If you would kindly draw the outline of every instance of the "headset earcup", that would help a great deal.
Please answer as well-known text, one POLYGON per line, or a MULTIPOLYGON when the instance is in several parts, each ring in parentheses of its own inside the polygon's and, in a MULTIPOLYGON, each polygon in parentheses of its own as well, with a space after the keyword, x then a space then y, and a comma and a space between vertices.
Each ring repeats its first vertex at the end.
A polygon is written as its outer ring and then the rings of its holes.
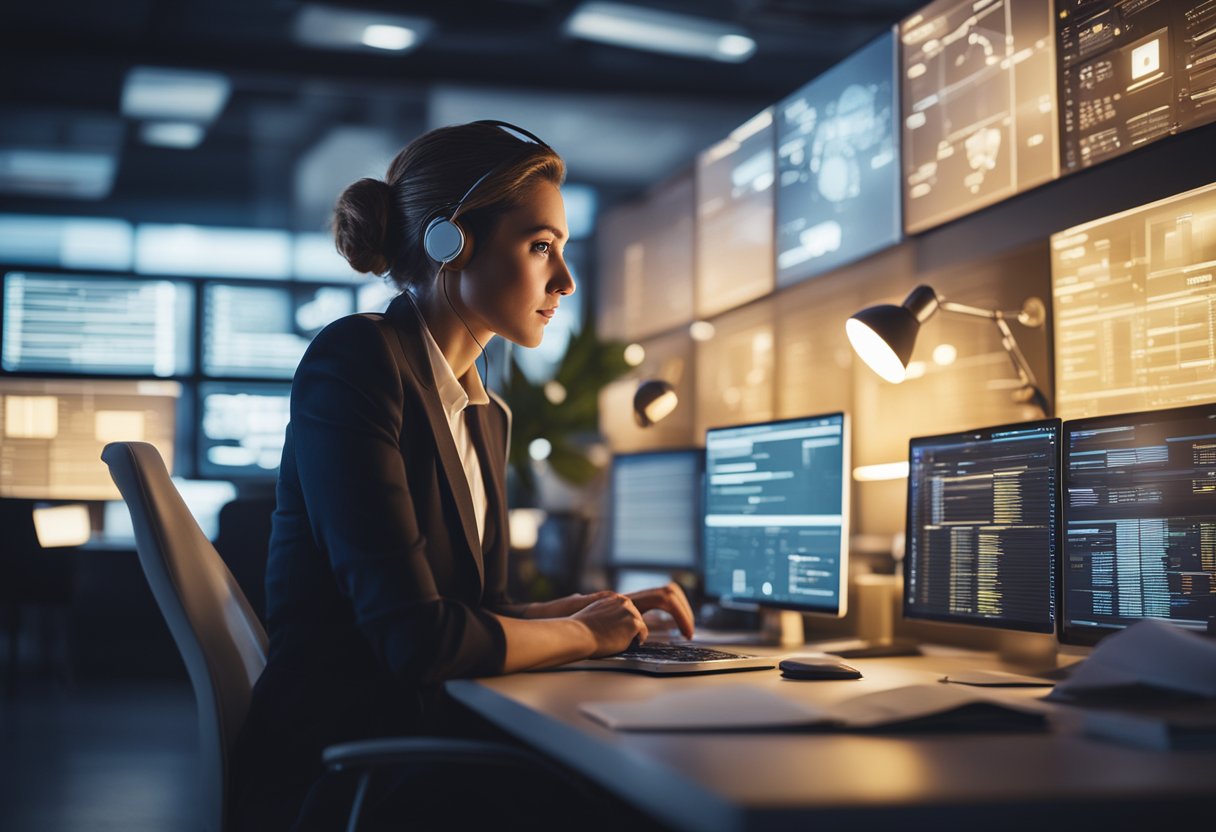
POLYGON ((467 247, 464 231, 457 223, 444 217, 438 217, 427 226, 423 239, 425 251, 430 258, 438 262, 450 265, 457 259, 461 257, 467 247))
POLYGON ((451 224, 459 230, 463 243, 459 251, 447 263, 446 268, 453 271, 463 270, 469 263, 473 257, 475 241, 470 231, 456 221, 451 221, 451 224))

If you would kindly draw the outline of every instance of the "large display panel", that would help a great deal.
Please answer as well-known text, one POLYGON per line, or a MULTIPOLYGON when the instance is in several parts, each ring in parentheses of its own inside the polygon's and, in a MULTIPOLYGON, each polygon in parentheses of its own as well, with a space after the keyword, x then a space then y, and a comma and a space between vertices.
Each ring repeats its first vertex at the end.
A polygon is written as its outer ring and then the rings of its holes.
POLYGON ((193 327, 194 290, 189 284, 172 281, 11 272, 3 278, 3 369, 12 372, 106 374, 170 377, 188 374, 192 369, 191 351, 193 327))
POLYGON ((909 233, 919 232, 991 204, 1058 176, 1055 64, 1051 0, 938 0, 901 23, 904 208, 905 226, 909 233))
POLYGON ((706 594, 729 604, 746 603, 843 617, 847 609, 848 557, 849 436, 845 414, 835 413, 782 421, 715 429, 706 434, 706 491, 704 515, 704 581, 706 594))
POLYGON ((907 528, 906 535, 904 617, 1039 632, 1055 631, 1055 572, 1059 548, 1059 471, 1060 421, 1053 419, 931 437, 915 437, 910 443, 907 528))
POLYGON ((773 262, 774 134, 772 109, 767 109, 732 132, 730 136, 698 156, 696 178, 697 219, 696 236, 696 312, 699 317, 709 317, 769 293, 774 287, 773 262))
POLYGON ((1067 418, 1154 409, 1216 399, 1216 318, 1216 184, 1054 234, 1051 241, 1054 308, 1057 415, 1067 418))
POLYGON ((893 31, 870 43, 781 102, 775 109, 777 144, 776 238, 776 285, 785 286, 860 258, 898 242, 902 234, 898 136, 898 110, 895 94, 896 43, 893 31))
POLYGON ((261 286, 221 283, 209 283, 204 286, 202 370, 206 376, 290 379, 311 339, 327 324, 354 311, 354 291, 348 287, 284 286, 261 286))
POLYGON ((611 507, 611 541, 607 562, 611 567, 645 566, 692 570, 698 562, 704 451, 699 448, 617 455, 612 465, 611 507))
POLYGON ((1209 0, 1056 0, 1061 168, 1065 172, 1082 169, 1174 133, 1216 120, 1216 5, 1209 0))
POLYGON ((250 384, 213 382, 200 385, 198 406, 200 417, 198 472, 203 476, 221 478, 272 478, 276 476, 282 454, 286 429, 290 416, 289 404, 290 386, 285 384, 250 384))
POLYGON ((604 215, 597 235, 599 315, 603 337, 630 340, 646 338, 688 323, 693 320, 694 196, 694 178, 691 172, 662 183, 641 200, 616 207, 604 215))
POLYGON ((0 497, 42 500, 113 500, 121 498, 100 455, 105 445, 114 441, 145 441, 155 446, 171 471, 173 466, 176 410, 182 387, 177 382, 155 381, 50 380, 2 378, 0 388, 0 497))
POLYGON ((1206 632, 1216 619, 1216 403, 1199 406, 1067 421, 1064 426, 1064 481, 1065 485, 1061 641, 1089 645, 1102 637, 1146 618, 1157 618, 1190 629, 1206 632))

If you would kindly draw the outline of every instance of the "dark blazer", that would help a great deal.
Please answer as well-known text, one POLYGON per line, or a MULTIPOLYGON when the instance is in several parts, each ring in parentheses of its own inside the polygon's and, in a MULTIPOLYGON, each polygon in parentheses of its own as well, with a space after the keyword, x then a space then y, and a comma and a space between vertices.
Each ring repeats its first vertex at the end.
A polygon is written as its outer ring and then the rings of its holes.
POLYGON ((296 371, 291 392, 291 416, 279 475, 266 578, 267 619, 270 644, 268 663, 253 692, 252 705, 234 753, 231 816, 237 828, 287 829, 320 771, 320 752, 331 743, 371 737, 440 731, 437 689, 442 680, 500 673, 506 656, 502 626, 487 612, 507 605, 505 471, 510 412, 493 395, 489 405, 467 407, 465 414, 484 477, 488 499, 484 544, 479 544, 470 489, 435 384, 424 341, 423 322, 410 297, 402 295, 382 315, 353 315, 329 325, 314 339, 296 371))

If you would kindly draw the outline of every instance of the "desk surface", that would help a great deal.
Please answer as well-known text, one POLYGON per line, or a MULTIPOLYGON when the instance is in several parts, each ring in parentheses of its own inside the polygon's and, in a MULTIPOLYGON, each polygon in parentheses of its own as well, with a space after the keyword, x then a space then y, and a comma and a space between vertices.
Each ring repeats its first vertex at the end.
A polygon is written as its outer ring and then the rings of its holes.
MULTIPOLYGON (((820 706, 865 693, 910 684, 935 682, 944 674, 976 669, 1012 669, 990 655, 945 649, 920 657, 849 660, 866 676, 862 680, 799 682, 782 679, 776 669, 693 677, 657 678, 631 673, 595 671, 534 672, 489 679, 452 681, 446 685, 452 697, 520 740, 573 769, 649 815, 679 829, 722 830, 793 828, 809 821, 848 822, 850 828, 900 828, 973 822, 984 830, 1040 821, 1100 821, 1106 829, 1191 811, 1216 796, 1216 751, 1157 752, 1061 733, 917 733, 853 734, 826 732, 632 733, 611 731, 580 713, 579 705, 587 701, 647 699, 660 694, 715 685, 747 685, 820 706)), ((1017 695, 1042 696, 1047 689, 1023 689, 1017 695)))

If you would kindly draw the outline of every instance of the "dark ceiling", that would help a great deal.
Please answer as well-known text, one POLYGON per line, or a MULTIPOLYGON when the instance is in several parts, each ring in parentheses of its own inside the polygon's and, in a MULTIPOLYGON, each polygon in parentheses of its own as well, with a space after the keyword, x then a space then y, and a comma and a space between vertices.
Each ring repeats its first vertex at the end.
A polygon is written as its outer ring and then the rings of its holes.
POLYGON ((477 2, 328 2, 328 6, 426 17, 436 26, 420 47, 408 53, 330 51, 300 46, 292 38, 293 23, 303 4, 292 0, 76 0, 41 2, 8 2, 0 15, 0 148, 112 147, 120 162, 108 197, 93 201, 1 194, 6 210, 302 228, 317 228, 338 184, 424 130, 441 123, 485 116, 522 121, 568 156, 571 180, 597 185, 609 201, 670 173, 754 112, 780 99, 924 4, 922 0, 851 0, 847 3, 788 0, 654 0, 635 4, 738 24, 758 43, 755 55, 742 65, 678 58, 570 39, 561 32, 576 0, 481 0, 477 2), (123 80, 136 65, 222 71, 233 82, 230 100, 201 145, 188 151, 148 146, 120 111, 123 80))

